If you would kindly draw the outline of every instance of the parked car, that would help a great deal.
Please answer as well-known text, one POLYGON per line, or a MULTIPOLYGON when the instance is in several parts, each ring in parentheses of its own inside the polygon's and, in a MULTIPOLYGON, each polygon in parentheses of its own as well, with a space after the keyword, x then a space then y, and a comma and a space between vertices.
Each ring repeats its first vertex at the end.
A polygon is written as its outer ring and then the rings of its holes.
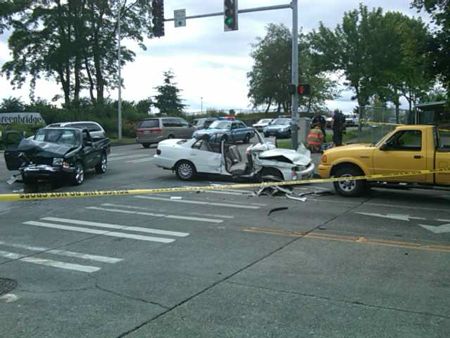
POLYGON ((357 114, 348 114, 350 115, 345 115, 345 123, 347 127, 356 126, 360 125, 359 124, 359 118, 357 114))
POLYGON ((254 136, 255 132, 253 128, 246 126, 244 122, 236 120, 232 121, 226 120, 217 120, 212 123, 208 128, 196 131, 193 135, 194 138, 207 138, 218 135, 219 138, 227 141, 231 143, 234 143, 238 141, 242 141, 244 143, 248 143, 250 139, 254 136))
POLYGON ((102 138, 106 137, 106 134, 104 128, 98 123, 94 121, 76 121, 74 122, 65 122, 53 123, 47 126, 47 127, 51 128, 58 127, 70 127, 83 129, 87 129, 89 132, 91 137, 94 138, 102 138))
POLYGON ((204 118, 194 119, 194 127, 196 130, 205 129, 209 127, 214 121, 218 120, 218 118, 214 117, 208 117, 204 118))
POLYGON ((252 127, 261 132, 263 131, 264 127, 268 126, 272 119, 260 119, 257 123, 253 124, 252 127))
POLYGON ((97 173, 102 174, 107 171, 107 157, 110 152, 110 140, 107 138, 93 138, 87 129, 71 128, 51 128, 47 127, 39 130, 32 139, 21 139, 19 144, 9 144, 4 153, 6 165, 9 170, 19 170, 22 179, 25 184, 37 183, 46 180, 56 180, 69 181, 75 185, 79 185, 83 183, 85 176, 85 172, 90 169, 94 169, 97 173))
POLYGON ((291 118, 276 118, 267 126, 263 129, 264 135, 265 137, 274 136, 278 138, 287 138, 291 137, 291 118))
POLYGON ((406 125, 398 127, 383 138, 376 144, 356 144, 329 149, 324 152, 319 167, 319 174, 323 178, 348 176, 349 180, 334 182, 335 190, 342 196, 357 196, 363 194, 371 184, 380 184, 389 188, 388 183, 394 186, 398 183, 405 183, 419 187, 442 186, 450 186, 450 173, 437 173, 412 175, 401 177, 381 177, 379 182, 360 180, 351 180, 352 176, 393 174, 408 171, 429 170, 438 169, 442 170, 448 168, 450 163, 450 133, 448 128, 442 128, 429 125, 406 125))
POLYGON ((217 134, 209 138, 204 138, 185 140, 166 140, 159 143, 154 158, 154 163, 161 168, 174 171, 180 180, 191 180, 199 174, 209 174, 220 175, 237 178, 243 178, 255 180, 260 180, 265 176, 273 176, 282 180, 299 180, 311 177, 314 172, 314 165, 311 160, 310 152, 302 146, 298 151, 287 149, 278 149, 271 143, 266 142, 257 131, 248 144, 230 144, 217 134))
POLYGON ((149 118, 139 122, 136 131, 136 142, 142 144, 144 148, 148 148, 152 144, 157 143, 165 139, 172 138, 191 138, 195 128, 185 120, 179 117, 162 117, 158 118, 149 118))

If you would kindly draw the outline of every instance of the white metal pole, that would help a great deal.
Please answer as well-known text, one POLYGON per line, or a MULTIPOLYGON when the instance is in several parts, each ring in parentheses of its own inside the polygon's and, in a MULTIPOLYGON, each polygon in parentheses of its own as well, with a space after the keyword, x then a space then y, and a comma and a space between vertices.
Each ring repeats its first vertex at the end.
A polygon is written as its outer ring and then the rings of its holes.
MULTIPOLYGON (((292 30, 292 55, 291 68, 292 77, 291 81, 297 90, 299 81, 298 58, 298 0, 292 0, 291 5, 293 15, 292 30)), ((298 110, 298 94, 296 89, 291 99, 292 121, 292 145, 294 149, 298 149, 298 123, 299 119, 298 110)))
POLYGON ((119 1, 118 16, 117 24, 118 26, 117 30, 118 32, 118 44, 117 42, 118 50, 118 82, 119 80, 118 89, 118 122, 117 126, 118 130, 118 139, 121 140, 122 138, 122 108, 121 87, 122 83, 121 72, 121 31, 120 27, 121 15, 121 5, 119 1))

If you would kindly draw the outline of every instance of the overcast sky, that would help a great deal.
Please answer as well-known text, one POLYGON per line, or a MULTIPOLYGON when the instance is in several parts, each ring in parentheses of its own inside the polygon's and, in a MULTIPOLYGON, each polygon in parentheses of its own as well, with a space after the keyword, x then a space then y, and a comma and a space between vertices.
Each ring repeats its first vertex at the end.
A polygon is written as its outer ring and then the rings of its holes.
MULTIPOLYGON (((248 91, 246 74, 252 69, 253 61, 249 55, 257 37, 263 37, 266 33, 265 28, 268 23, 282 23, 290 28, 292 24, 292 10, 286 9, 243 14, 239 14, 239 31, 223 32, 223 16, 188 20, 186 27, 174 28, 174 22, 165 22, 165 37, 146 41, 147 50, 143 51, 136 46, 132 46, 137 54, 136 60, 123 68, 122 73, 125 87, 122 91, 122 99, 127 100, 140 100, 155 95, 155 87, 162 83, 162 73, 170 69, 175 73, 175 80, 182 91, 181 96, 190 111, 200 111, 201 106, 205 109, 251 109, 247 95, 248 91)), ((361 2, 370 8, 381 7, 386 11, 399 11, 411 16, 426 18, 423 13, 419 13, 414 9, 410 9, 410 0, 372 0, 368 1, 348 0, 299 0, 299 26, 306 32, 316 29, 321 21, 327 26, 333 28, 341 22, 344 12, 358 8, 361 2)), ((165 18, 172 18, 174 9, 186 9, 187 16, 223 11, 223 0, 165 0, 165 18)), ((3 75, 0 79, 0 101, 9 97, 20 97, 23 101, 28 102, 28 85, 20 90, 14 90, 3 75)), ((61 94, 61 90, 55 82, 40 81, 37 85, 36 96, 49 100, 56 94, 61 94)), ((289 0, 239 0, 239 9, 245 9, 266 6, 289 4, 289 0)), ((352 93, 344 91, 340 99, 326 103, 330 110, 337 108, 350 112, 356 104, 349 99, 352 93)), ((11 58, 6 44, 7 36, 0 37, 0 65, 11 58)), ((117 99, 117 90, 105 94, 113 99, 117 99)))

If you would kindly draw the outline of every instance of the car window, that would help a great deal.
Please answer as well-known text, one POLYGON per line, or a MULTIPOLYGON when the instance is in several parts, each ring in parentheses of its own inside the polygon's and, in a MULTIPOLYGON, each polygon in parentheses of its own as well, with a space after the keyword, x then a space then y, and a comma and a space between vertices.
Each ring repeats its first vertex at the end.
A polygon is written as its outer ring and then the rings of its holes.
POLYGON ((178 123, 177 119, 169 118, 164 118, 162 121, 163 126, 166 127, 175 127, 179 126, 179 121, 178 123))
POLYGON ((405 131, 400 131, 394 134, 387 142, 387 146, 389 150, 395 150, 416 151, 421 150, 422 140, 422 135, 421 131, 417 130, 407 130, 405 131))
POLYGON ((239 128, 246 128, 246 126, 243 122, 239 122, 238 125, 239 128))
POLYGON ((183 127, 189 127, 189 123, 183 119, 180 118, 176 120, 178 120, 178 126, 183 127))
POLYGON ((138 128, 158 128, 159 126, 159 120, 157 119, 153 119, 151 120, 145 120, 141 121, 138 125, 138 128))
POLYGON ((438 149, 441 150, 450 151, 450 129, 445 129, 441 128, 439 129, 438 130, 438 149))
POLYGON ((231 125, 231 122, 229 121, 215 121, 208 127, 211 129, 229 129, 231 125))
POLYGON ((192 148, 204 151, 211 151, 212 153, 212 149, 211 147, 207 141, 203 139, 199 139, 199 140, 195 142, 192 146, 192 148))
POLYGON ((82 129, 86 129, 89 131, 101 131, 101 129, 97 124, 91 123, 75 123, 71 124, 66 125, 68 126, 82 129))

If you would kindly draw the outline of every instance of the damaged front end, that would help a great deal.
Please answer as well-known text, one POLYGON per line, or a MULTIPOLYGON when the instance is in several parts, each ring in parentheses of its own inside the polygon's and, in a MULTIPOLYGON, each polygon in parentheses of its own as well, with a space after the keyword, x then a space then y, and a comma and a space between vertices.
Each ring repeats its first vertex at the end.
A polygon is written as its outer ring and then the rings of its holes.
POLYGON ((314 175, 315 166, 311 159, 311 153, 301 144, 297 150, 285 149, 277 148, 260 152, 255 157, 255 165, 261 167, 264 172, 265 167, 277 170, 282 176, 282 180, 300 180, 310 178, 314 175))
MULTIPOLYGON (((18 170, 24 183, 32 183, 42 181, 58 179, 65 176, 73 175, 75 168, 68 159, 71 152, 73 152, 75 147, 68 145, 64 145, 35 141, 36 140, 23 139, 15 150, 7 150, 4 155, 8 170, 18 170)), ((16 179, 18 175, 15 175, 16 179)))

